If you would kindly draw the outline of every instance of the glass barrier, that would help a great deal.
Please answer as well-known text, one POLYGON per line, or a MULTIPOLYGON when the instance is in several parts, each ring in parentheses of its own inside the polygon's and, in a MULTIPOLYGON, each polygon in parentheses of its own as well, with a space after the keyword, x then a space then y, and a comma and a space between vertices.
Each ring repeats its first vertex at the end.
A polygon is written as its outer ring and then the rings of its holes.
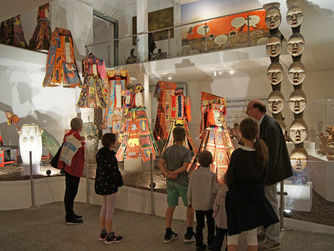
POLYGON ((95 55, 106 60, 107 67, 143 62, 165 59, 198 54, 260 45, 265 44, 270 33, 265 23, 265 9, 257 9, 249 11, 190 23, 147 32, 121 38, 106 42, 86 46, 88 51, 99 51, 95 55))

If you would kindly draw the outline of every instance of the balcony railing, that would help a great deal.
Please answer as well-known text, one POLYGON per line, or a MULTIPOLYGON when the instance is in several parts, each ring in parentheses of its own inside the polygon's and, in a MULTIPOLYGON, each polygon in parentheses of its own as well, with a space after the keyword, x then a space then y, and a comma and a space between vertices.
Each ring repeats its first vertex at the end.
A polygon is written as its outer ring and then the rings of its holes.
POLYGON ((96 56, 105 60, 107 67, 171 58, 238 48, 248 47, 265 44, 270 33, 265 23, 265 9, 254 9, 247 11, 188 23, 147 32, 143 32, 104 42, 88 45, 86 47, 88 52, 93 52, 96 56))

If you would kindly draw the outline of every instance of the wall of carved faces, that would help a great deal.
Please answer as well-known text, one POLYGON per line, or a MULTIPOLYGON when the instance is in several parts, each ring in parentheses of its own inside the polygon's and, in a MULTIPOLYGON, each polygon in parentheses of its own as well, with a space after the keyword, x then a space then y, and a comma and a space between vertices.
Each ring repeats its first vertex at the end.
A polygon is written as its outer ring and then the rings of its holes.
POLYGON ((287 52, 291 55, 292 61, 287 73, 288 78, 293 88, 289 98, 289 107, 294 116, 294 119, 287 133, 285 129, 284 117, 282 114, 285 102, 284 96, 281 92, 281 85, 283 77, 283 68, 279 61, 279 57, 282 50, 282 41, 283 37, 279 29, 282 19, 279 7, 279 4, 271 4, 266 7, 266 24, 270 32, 270 36, 267 41, 266 48, 267 53, 271 61, 267 71, 268 80, 272 88, 272 92, 269 94, 267 103, 268 109, 279 123, 284 131, 286 138, 290 138, 295 147, 291 155, 292 165, 295 172, 302 172, 307 165, 308 154, 302 145, 307 136, 308 131, 307 126, 303 118, 303 114, 307 102, 305 93, 302 90, 302 85, 305 79, 305 68, 301 61, 302 54, 304 50, 305 42, 303 37, 300 33, 300 28, 303 21, 303 14, 301 9, 295 6, 289 8, 286 16, 286 20, 292 30, 292 34, 289 38, 287 44, 287 52))
POLYGON ((279 7, 279 4, 274 3, 269 5, 265 6, 266 10, 266 19, 265 17, 266 24, 270 32, 270 36, 267 41, 266 46, 266 51, 270 59, 271 63, 268 68, 267 72, 268 80, 272 87, 272 91, 269 95, 267 105, 268 105, 268 109, 272 114, 274 118, 278 121, 285 135, 286 133, 285 129, 284 116, 282 115, 282 111, 284 107, 285 100, 283 95, 281 92, 281 85, 283 77, 283 68, 279 61, 279 57, 281 53, 282 49, 282 39, 283 37, 279 31, 279 27, 282 19, 279 7))
POLYGON ((300 32, 301 25, 303 21, 303 15, 302 11, 299 7, 293 6, 288 9, 286 20, 292 30, 292 34, 288 40, 287 45, 287 50, 293 61, 288 70, 288 78, 293 88, 293 90, 289 98, 289 107, 294 116, 294 119, 291 124, 289 131, 290 138, 295 145, 295 148, 291 155, 292 165, 295 172, 303 172, 307 165, 308 156, 303 143, 307 137, 308 131, 307 125, 303 118, 303 114, 306 107, 307 100, 305 94, 302 90, 302 86, 305 79, 305 68, 301 61, 302 54, 304 50, 305 44, 304 38, 300 32))

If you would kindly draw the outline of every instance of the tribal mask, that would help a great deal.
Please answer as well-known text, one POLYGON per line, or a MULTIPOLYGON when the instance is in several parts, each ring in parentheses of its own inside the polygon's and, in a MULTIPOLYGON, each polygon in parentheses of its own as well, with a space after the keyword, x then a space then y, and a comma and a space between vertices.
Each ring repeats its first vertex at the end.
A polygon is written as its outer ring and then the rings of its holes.
POLYGON ((268 78, 272 85, 275 85, 281 82, 283 77, 283 68, 281 64, 279 63, 273 63, 268 67, 267 74, 268 78))
POLYGON ((307 126, 304 120, 302 119, 295 119, 292 123, 290 129, 290 137, 292 141, 296 144, 302 143, 306 138, 307 136, 307 126))
POLYGON ((306 104, 306 96, 304 92, 300 89, 296 89, 290 96, 289 101, 289 107, 292 112, 296 114, 298 114, 304 111, 306 104))
POLYGON ((294 170, 299 171, 301 171, 305 169, 307 165, 308 154, 304 148, 295 148, 292 152, 290 157, 292 166, 294 170))
POLYGON ((292 7, 294 8, 290 8, 287 13, 286 20, 289 25, 294 28, 295 27, 297 27, 301 25, 303 21, 303 14, 301 9, 297 7, 292 7))
POLYGON ((266 12, 265 22, 267 26, 269 29, 273 29, 278 28, 281 22, 281 16, 280 11, 279 9, 275 7, 270 7, 266 12))
POLYGON ((270 57, 274 57, 278 56, 281 52, 281 41, 278 37, 274 36, 273 36, 269 38, 266 45, 266 50, 268 54, 270 57))
POLYGON ((284 106, 284 98, 282 94, 278 91, 273 91, 269 96, 267 101, 269 110, 274 114, 277 114, 282 111, 282 110, 284 106))
POLYGON ((292 63, 288 71, 288 77, 290 81, 293 85, 298 85, 302 83, 304 81, 305 77, 305 70, 304 65, 300 62, 295 62, 293 63, 292 63))
POLYGON ((298 33, 294 33, 289 39, 287 45, 287 49, 288 53, 292 56, 298 56, 302 54, 304 50, 304 43, 305 45, 304 39, 302 35, 298 33))

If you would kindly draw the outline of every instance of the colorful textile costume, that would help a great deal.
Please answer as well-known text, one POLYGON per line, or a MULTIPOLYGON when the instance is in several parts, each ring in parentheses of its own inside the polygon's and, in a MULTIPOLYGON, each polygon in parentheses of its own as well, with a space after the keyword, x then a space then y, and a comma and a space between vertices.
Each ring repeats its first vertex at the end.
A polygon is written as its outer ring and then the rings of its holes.
POLYGON ((20 15, 18 15, 14 17, 4 21, 1 23, 0 32, 0 43, 11 45, 24 48, 28 48, 25 40, 21 22, 20 17, 20 15))
POLYGON ((51 33, 50 23, 47 17, 47 13, 49 12, 49 3, 46 4, 41 6, 40 6, 38 10, 37 25, 35 29, 32 37, 30 41, 29 42, 29 48, 35 50, 49 50, 50 43, 51 33))
POLYGON ((150 153, 152 153, 152 157, 154 160, 159 152, 154 139, 150 130, 145 107, 136 107, 136 104, 140 104, 142 98, 138 97, 143 94, 141 93, 144 88, 139 88, 138 84, 130 90, 132 94, 132 98, 130 102, 132 104, 126 114, 127 118, 123 125, 122 132, 122 140, 118 151, 116 155, 118 161, 123 161, 124 158, 133 158, 135 159, 141 157, 144 162, 149 161, 150 159, 150 153))
POLYGON ((82 70, 84 78, 84 81, 78 102, 76 106, 83 108, 105 108, 106 106, 105 96, 103 88, 107 83, 105 65, 103 60, 97 58, 92 54, 91 54, 86 58, 82 61, 82 70))
POLYGON ((51 87, 60 86, 62 82, 64 87, 74 87, 82 85, 79 75, 75 59, 74 51, 73 46, 73 40, 70 32, 71 31, 59 28, 55 28, 52 34, 50 44, 47 61, 46 74, 43 83, 43 87, 47 86, 51 87))
POLYGON ((174 143, 173 133, 173 129, 177 126, 181 126, 185 128, 186 133, 186 137, 184 142, 184 146, 188 148, 192 153, 193 156, 197 151, 197 149, 193 141, 189 131, 188 124, 191 120, 191 106, 189 97, 184 96, 182 89, 177 88, 175 91, 175 95, 171 96, 171 108, 169 109, 170 113, 171 124, 170 125, 168 137, 163 149, 162 152, 168 147, 172 146, 174 143))
MULTIPOLYGON (((125 103, 125 99, 126 87, 129 82, 129 78, 127 70, 120 70, 118 73, 114 70, 108 70, 108 77, 107 100, 107 106, 105 110, 104 121, 104 128, 111 128, 113 133, 118 133, 121 131, 122 127, 123 110, 125 103)), ((131 99, 131 94, 129 96, 131 99)))
POLYGON ((160 140, 161 139, 165 140, 167 139, 170 126, 171 122, 170 118, 171 98, 174 94, 174 92, 177 86, 175 82, 158 81, 155 91, 154 95, 158 100, 158 104, 157 113, 154 130, 153 135, 156 141, 160 140))
MULTIPOLYGON (((207 150, 211 152, 213 156, 213 163, 211 166, 211 171, 217 174, 218 183, 222 183, 225 172, 226 173, 229 163, 231 155, 234 149, 230 136, 226 128, 226 125, 224 119, 224 115, 226 115, 226 103, 224 98, 220 97, 210 94, 202 92, 201 103, 201 111, 202 115, 200 132, 201 142, 198 153, 204 150, 207 150)), ((198 158, 198 154, 196 154, 190 167, 190 171, 199 167, 198 158)))

